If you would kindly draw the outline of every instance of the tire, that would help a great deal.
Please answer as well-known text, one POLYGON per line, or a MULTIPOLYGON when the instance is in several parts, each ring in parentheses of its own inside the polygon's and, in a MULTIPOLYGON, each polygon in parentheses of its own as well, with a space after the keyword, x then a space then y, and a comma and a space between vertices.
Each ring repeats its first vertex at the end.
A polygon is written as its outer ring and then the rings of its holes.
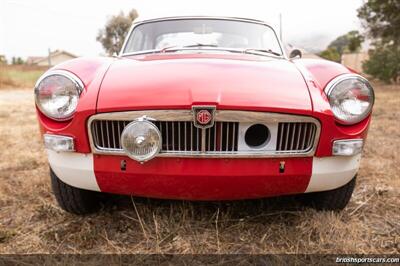
POLYGON ((317 210, 328 211, 338 211, 342 210, 346 207, 350 200, 355 187, 356 181, 356 176, 345 185, 334 190, 318 192, 303 194, 303 199, 307 205, 311 206, 317 210))
POLYGON ((66 211, 71 213, 80 215, 87 214, 94 212, 100 208, 100 193, 98 192, 81 189, 71 186, 61 181, 56 175, 50 167, 51 184, 53 192, 58 203, 61 208, 66 211))

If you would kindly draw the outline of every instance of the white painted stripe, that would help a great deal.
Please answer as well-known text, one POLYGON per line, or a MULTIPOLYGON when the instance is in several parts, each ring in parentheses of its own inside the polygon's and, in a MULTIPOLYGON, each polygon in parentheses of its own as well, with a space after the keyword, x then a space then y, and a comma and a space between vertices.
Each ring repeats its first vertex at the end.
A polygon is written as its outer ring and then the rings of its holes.
POLYGON ((92 154, 88 154, 72 152, 57 152, 47 149, 48 159, 50 165, 52 169, 59 179, 65 183, 74 187, 90 190, 96 191, 100 191, 94 172, 93 156, 92 154))
POLYGON ((348 183, 356 174, 359 168, 360 163, 361 159, 361 153, 353 156, 342 156, 320 157, 322 158, 314 157, 313 160, 312 175, 310 181, 306 190, 306 193, 310 192, 325 191, 335 189, 344 185, 348 183))

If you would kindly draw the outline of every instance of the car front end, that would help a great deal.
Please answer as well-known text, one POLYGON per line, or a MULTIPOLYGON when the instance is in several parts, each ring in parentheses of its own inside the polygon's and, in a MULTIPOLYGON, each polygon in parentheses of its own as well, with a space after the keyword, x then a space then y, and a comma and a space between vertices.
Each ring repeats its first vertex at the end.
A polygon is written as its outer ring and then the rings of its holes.
MULTIPOLYGON (((184 21, 182 29, 193 29, 193 36, 210 37, 219 29, 231 34, 239 34, 226 25, 219 25, 220 20, 245 24, 257 24, 253 31, 258 33, 260 27, 269 27, 260 22, 240 19, 202 17, 198 18, 171 18, 134 24, 118 59, 77 60, 52 68, 38 82, 35 89, 37 111, 52 174, 53 188, 59 202, 65 200, 67 193, 61 191, 63 185, 82 191, 101 192, 170 199, 201 200, 233 200, 307 193, 315 196, 328 195, 324 200, 343 194, 343 187, 352 191, 369 125, 374 98, 373 89, 367 80, 340 65, 323 61, 289 60, 281 48, 280 53, 246 47, 238 52, 235 46, 244 42, 230 36, 226 42, 233 47, 222 49, 209 45, 186 46, 145 49, 129 42, 141 27, 148 27, 152 23, 184 21), (126 51, 127 46, 140 51, 126 51)), ((320 209, 342 209, 350 198, 345 198, 336 205, 320 205, 320 209)), ((68 207, 64 208, 75 213, 84 213, 86 209, 68 207)), ((167 44, 174 35, 168 30, 163 30, 167 44)), ((266 38, 276 35, 272 30, 266 38)), ((222 41, 219 34, 215 40, 222 41)))

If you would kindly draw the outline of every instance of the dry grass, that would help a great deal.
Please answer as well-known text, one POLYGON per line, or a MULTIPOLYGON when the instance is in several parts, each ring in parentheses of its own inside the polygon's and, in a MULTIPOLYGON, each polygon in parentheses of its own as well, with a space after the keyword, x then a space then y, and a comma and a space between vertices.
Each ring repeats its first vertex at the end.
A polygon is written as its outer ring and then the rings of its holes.
POLYGON ((49 68, 44 67, 25 65, 0 65, 0 90, 5 89, 18 88, 31 89, 34 87, 35 83, 40 76, 49 68))
POLYGON ((179 253, 183 254, 198 253, 329 253, 400 253, 400 175, 400 132, 399 128, 400 106, 400 86, 377 85, 375 111, 355 193, 348 207, 342 213, 319 212, 301 207, 293 197, 249 201, 201 203, 153 200, 117 196, 98 213, 83 218, 63 212, 57 205, 50 190, 48 170, 35 118, 31 92, 6 90, 0 91, 0 191, 0 253, 179 253))

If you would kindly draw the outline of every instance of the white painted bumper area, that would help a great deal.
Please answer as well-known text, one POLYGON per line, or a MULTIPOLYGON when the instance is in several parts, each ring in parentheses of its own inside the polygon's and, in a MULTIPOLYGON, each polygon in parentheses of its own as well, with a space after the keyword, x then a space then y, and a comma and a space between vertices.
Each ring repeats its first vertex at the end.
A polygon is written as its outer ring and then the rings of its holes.
POLYGON ((324 157, 318 158, 314 156, 313 161, 312 175, 308 186, 305 192, 307 193, 310 192, 325 191, 335 189, 340 187, 348 183, 356 174, 359 168, 360 163, 361 159, 361 153, 353 156, 338 156, 324 157))
MULTIPOLYGON (((353 156, 335 156, 318 158, 314 156, 313 160, 312 175, 305 193, 331 190, 342 186, 348 183, 355 175, 359 168, 361 158, 361 154, 353 156)), ((94 172, 93 155, 71 152, 56 152, 51 150, 47 150, 49 163, 54 172, 63 182, 72 186, 84 189, 96 191, 100 191, 94 172)))
POLYGON ((84 189, 96 191, 100 191, 94 172, 93 155, 91 154, 87 154, 71 152, 56 152, 51 150, 47 150, 48 157, 49 163, 52 169, 59 179, 65 183, 72 186, 84 189))

